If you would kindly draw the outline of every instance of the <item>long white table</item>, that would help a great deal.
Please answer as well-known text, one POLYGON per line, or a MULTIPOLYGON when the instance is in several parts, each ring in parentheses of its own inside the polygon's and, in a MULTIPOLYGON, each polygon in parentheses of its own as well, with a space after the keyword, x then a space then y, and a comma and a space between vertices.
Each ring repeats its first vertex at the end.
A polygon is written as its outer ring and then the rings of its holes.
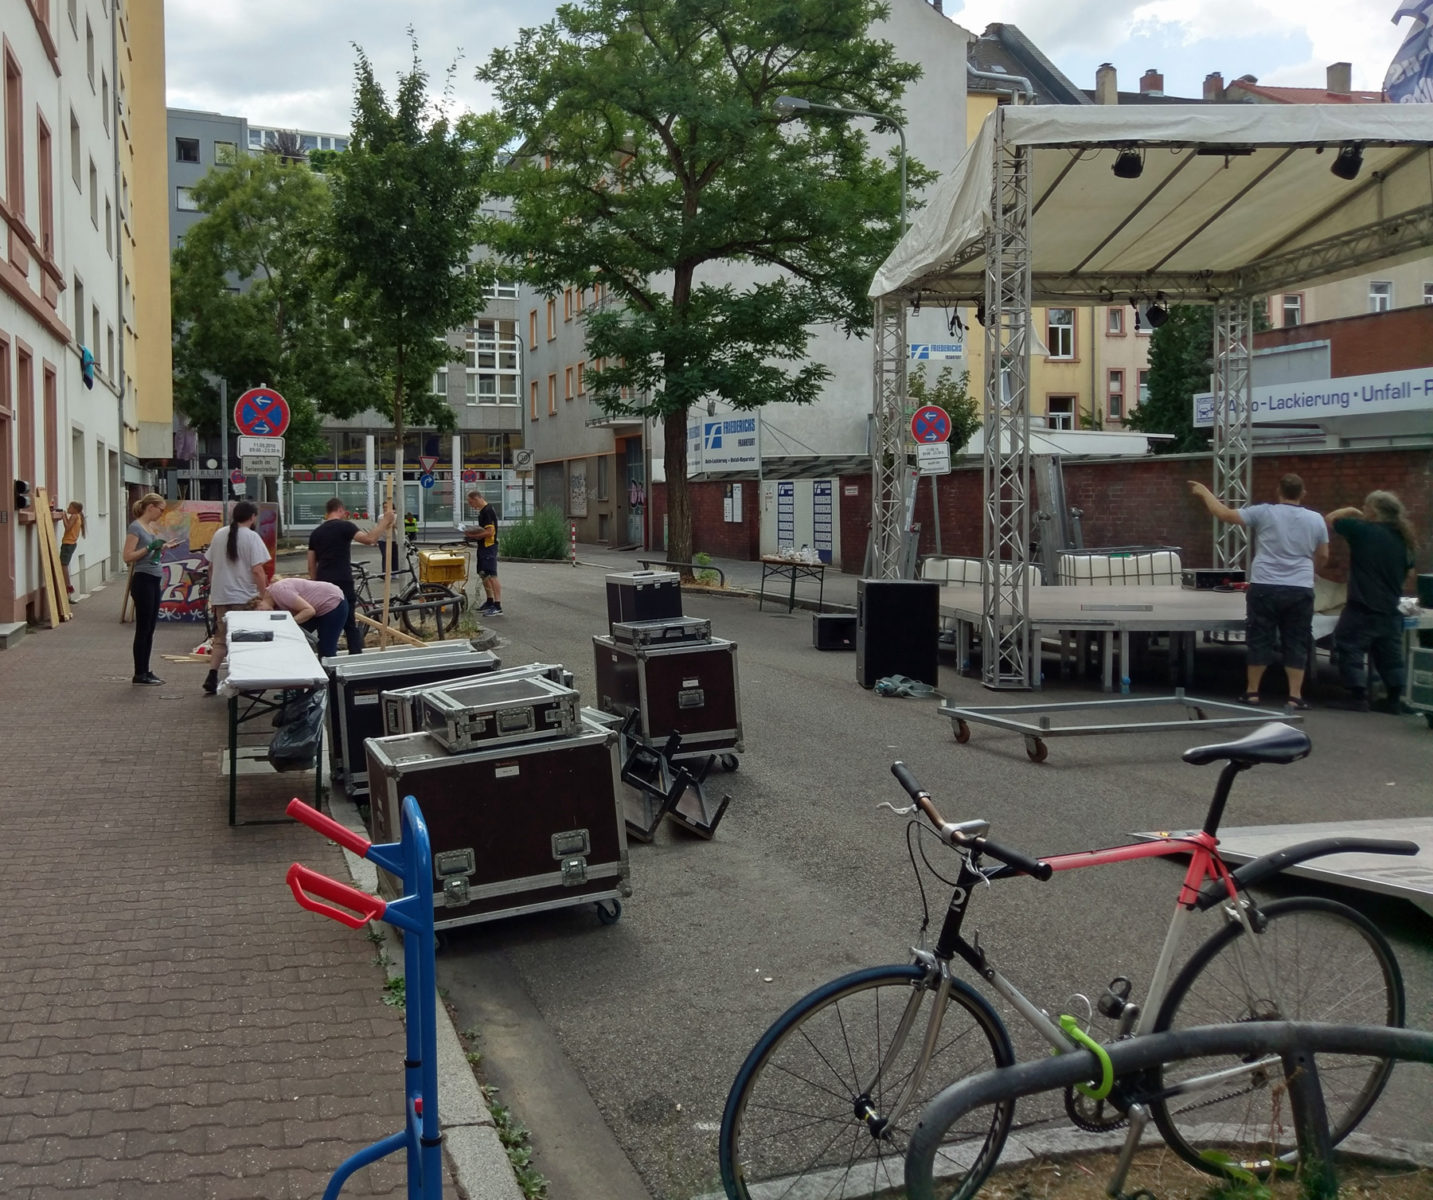
MULTIPOLYGON (((278 710, 282 705, 265 694, 277 690, 319 690, 326 695, 327 676, 303 633, 289 612, 238 611, 227 614, 227 654, 218 690, 228 701, 229 825, 236 825, 236 787, 239 728, 242 724, 278 710), (236 640, 236 633, 272 633, 270 640, 236 640)), ((314 808, 321 808, 322 782, 322 753, 316 754, 314 808)))

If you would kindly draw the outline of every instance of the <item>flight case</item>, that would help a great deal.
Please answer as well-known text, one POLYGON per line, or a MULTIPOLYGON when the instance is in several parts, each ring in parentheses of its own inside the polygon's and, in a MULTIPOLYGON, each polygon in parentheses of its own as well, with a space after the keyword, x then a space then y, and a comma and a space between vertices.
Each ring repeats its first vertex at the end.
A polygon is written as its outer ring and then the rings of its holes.
MULTIPOLYGON (((631 895, 625 822, 620 802, 615 731, 584 721, 578 732, 567 737, 451 754, 430 734, 418 733, 371 739, 366 745, 372 790, 372 838, 377 842, 397 841, 401 799, 414 795, 427 823, 433 851, 435 928, 440 929, 595 902, 604 924, 620 916, 620 899, 631 895)), ((379 870, 379 894, 390 900, 404 895, 402 882, 379 870)))
POLYGON ((640 714, 635 734, 647 744, 660 745, 674 732, 680 733, 682 755, 742 747, 736 644, 721 638, 663 646, 638 647, 620 643, 608 635, 594 636, 598 708, 622 716, 635 710, 640 714))
POLYGON ((381 693, 392 690, 494 671, 501 662, 492 652, 475 650, 468 641, 458 641, 441 647, 393 649, 353 656, 335 656, 322 661, 330 676, 330 773, 355 800, 367 795, 368 789, 364 739, 384 734, 381 693))
MULTIPOLYGON (((385 736, 403 733, 423 732, 423 727, 417 699, 439 684, 421 684, 416 686, 384 691, 381 696, 383 727, 382 732, 385 736)), ((444 681, 442 686, 452 687, 480 681, 540 675, 569 688, 573 687, 574 679, 573 673, 560 664, 532 663, 444 681)))
POLYGON ((652 620, 682 616, 682 601, 679 576, 676 572, 638 571, 608 574, 605 579, 609 625, 609 633, 614 623, 652 620))
POLYGON ((438 684, 417 696, 422 728, 451 752, 479 749, 490 743, 510 744, 548 739, 577 731, 579 702, 577 691, 537 675, 477 680, 461 684, 438 684))

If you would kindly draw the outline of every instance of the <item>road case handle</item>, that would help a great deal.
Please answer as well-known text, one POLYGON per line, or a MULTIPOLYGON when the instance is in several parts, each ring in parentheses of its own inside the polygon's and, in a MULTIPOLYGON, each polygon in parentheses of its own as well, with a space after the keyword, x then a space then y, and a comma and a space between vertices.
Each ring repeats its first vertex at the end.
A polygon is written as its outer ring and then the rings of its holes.
POLYGON ((291 800, 286 808, 287 815, 323 834, 341 846, 362 857, 366 857, 372 845, 371 841, 324 815, 311 805, 296 798, 291 800))
POLYGON ((299 905, 309 910, 334 919, 352 928, 361 928, 369 919, 382 919, 386 910, 387 902, 317 872, 298 863, 293 863, 286 874, 286 879, 299 905), (327 904, 311 896, 309 892, 335 903, 327 904))

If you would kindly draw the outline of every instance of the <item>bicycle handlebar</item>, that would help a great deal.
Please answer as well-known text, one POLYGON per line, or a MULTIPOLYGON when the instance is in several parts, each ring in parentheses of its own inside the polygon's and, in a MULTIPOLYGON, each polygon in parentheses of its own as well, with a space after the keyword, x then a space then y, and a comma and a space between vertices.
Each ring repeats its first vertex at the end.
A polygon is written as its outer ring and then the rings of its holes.
POLYGON ((1004 847, 986 838, 965 833, 943 817, 932 801, 929 792, 922 788, 903 762, 895 761, 891 768, 893 775, 935 827, 943 841, 955 848, 965 848, 978 855, 987 855, 1004 863, 1018 872, 1026 874, 1041 881, 1047 881, 1053 873, 1051 866, 1016 850, 1004 847))

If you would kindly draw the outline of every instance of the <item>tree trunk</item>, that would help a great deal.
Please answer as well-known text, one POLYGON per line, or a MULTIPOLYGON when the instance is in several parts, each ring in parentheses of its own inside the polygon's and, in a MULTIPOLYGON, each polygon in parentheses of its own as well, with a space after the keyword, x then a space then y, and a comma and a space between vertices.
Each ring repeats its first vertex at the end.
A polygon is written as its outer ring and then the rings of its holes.
MULTIPOLYGON (((667 536, 666 559, 672 562, 691 563, 693 554, 692 515, 688 481, 687 446, 687 411, 668 413, 664 418, 664 465, 666 481, 667 521, 667 536)), ((691 571, 685 570, 682 575, 690 579, 691 571)))

